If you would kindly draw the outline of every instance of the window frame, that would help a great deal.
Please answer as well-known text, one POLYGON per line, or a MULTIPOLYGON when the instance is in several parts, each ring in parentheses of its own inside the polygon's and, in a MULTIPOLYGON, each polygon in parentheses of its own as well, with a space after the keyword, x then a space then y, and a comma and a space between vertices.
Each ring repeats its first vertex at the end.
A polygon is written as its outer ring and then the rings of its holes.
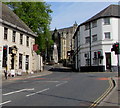
POLYGON ((110 25, 110 19, 111 18, 108 17, 104 18, 104 25, 110 25))
POLYGON ((4 40, 7 40, 8 38, 8 28, 4 27, 4 40))
POLYGON ((109 32, 104 32, 104 38, 107 39, 111 39, 111 33, 109 32), (109 38, 106 37, 106 34, 109 34, 109 38))
POLYGON ((92 42, 94 42, 98 41, 97 34, 93 35, 92 36, 92 42), (95 37, 96 37, 96 38, 95 39, 95 37))
POLYGON ((89 30, 90 28, 90 26, 88 22, 86 25, 85 23, 85 30, 89 30))
POLYGON ((12 42, 15 42, 16 40, 16 31, 13 30, 12 38, 12 42))
POLYGON ((20 45, 23 45, 23 34, 20 34, 20 45), (22 37, 22 38, 21 39, 21 37, 22 37))
POLYGON ((29 36, 27 36, 26 39, 26 46, 29 47, 29 36))
POLYGON ((88 43, 90 43, 90 36, 86 37, 85 36, 85 41, 86 45, 88 43), (88 41, 88 39, 89 39, 89 40, 88 41))
POLYGON ((97 27, 97 20, 96 20, 92 22, 92 28, 93 28, 97 27))

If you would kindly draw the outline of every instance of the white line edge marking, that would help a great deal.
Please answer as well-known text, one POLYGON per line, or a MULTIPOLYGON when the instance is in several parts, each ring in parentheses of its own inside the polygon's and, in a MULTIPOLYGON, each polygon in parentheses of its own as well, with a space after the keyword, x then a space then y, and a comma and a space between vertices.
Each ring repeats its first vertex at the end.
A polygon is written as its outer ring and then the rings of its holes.
POLYGON ((26 95, 26 97, 28 97, 36 94, 41 93, 45 91, 49 90, 49 88, 45 89, 42 90, 31 94, 26 95))
POLYGON ((1 105, 3 105, 11 102, 11 100, 1 103, 0 104, 1 105))
POLYGON ((58 84, 55 86, 57 87, 68 82, 69 81, 65 81, 65 82, 58 84))
POLYGON ((16 91, 11 92, 3 94, 3 96, 12 95, 10 94, 18 93, 24 91, 34 90, 34 88, 29 88, 31 89, 23 89, 16 91))

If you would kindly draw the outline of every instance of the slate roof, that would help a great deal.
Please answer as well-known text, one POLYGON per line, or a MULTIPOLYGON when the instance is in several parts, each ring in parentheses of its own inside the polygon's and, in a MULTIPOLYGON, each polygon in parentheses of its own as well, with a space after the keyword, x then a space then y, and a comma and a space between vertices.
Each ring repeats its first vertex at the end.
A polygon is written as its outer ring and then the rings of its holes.
POLYGON ((113 17, 120 18, 120 5, 111 5, 101 11, 97 14, 86 21, 80 24, 77 28, 75 33, 73 37, 74 40, 76 35, 76 34, 79 29, 79 27, 83 25, 98 19, 108 17, 113 17))
POLYGON ((100 12, 94 16, 83 23, 79 25, 83 25, 89 22, 96 20, 100 18, 109 17, 115 17, 120 18, 120 5, 112 5, 108 6, 108 7, 104 9, 100 12))
POLYGON ((24 31, 28 31, 26 32, 34 36, 36 36, 36 34, 23 22, 13 11, 4 4, 2 2, 2 16, 3 24, 5 20, 7 22, 11 24, 12 24, 20 29, 24 31))

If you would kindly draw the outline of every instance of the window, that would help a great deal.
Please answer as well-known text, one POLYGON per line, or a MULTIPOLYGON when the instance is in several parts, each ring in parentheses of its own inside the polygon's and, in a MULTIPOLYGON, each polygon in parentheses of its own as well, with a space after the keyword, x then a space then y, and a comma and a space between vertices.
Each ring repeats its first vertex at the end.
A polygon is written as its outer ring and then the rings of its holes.
POLYGON ((4 28, 4 39, 7 40, 8 30, 8 28, 4 28))
POLYGON ((16 35, 16 31, 13 31, 12 43, 13 42, 15 42, 16 35))
POLYGON ((22 46, 23 42, 23 34, 20 34, 20 43, 22 46))
POLYGON ((85 30, 91 29, 90 28, 90 26, 88 22, 86 25, 85 23, 85 30))
POLYGON ((92 42, 93 42, 97 41, 97 35, 98 34, 92 36, 92 42))
POLYGON ((26 44, 28 47, 29 45, 29 37, 27 35, 26 44))
POLYGON ((85 37, 85 43, 90 43, 90 37, 85 37))
POLYGON ((104 25, 110 25, 110 18, 104 18, 104 25))
POLYGON ((92 28, 97 27, 97 21, 93 21, 92 24, 92 28))
POLYGON ((22 54, 19 54, 19 69, 22 69, 22 54))
POLYGON ((111 32, 107 32, 103 34, 105 34, 105 39, 110 39, 111 38, 110 33, 111 32))
POLYGON ((26 70, 29 70, 29 55, 26 55, 26 70))

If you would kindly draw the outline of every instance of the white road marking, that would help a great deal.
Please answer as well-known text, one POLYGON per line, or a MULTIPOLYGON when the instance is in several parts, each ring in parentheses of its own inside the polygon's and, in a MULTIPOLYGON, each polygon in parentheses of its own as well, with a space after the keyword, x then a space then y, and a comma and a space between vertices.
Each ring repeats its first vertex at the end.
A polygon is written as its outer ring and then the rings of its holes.
POLYGON ((26 95, 26 97, 28 97, 36 94, 41 93, 45 91, 49 90, 49 88, 45 89, 42 90, 31 94, 26 95))
POLYGON ((11 100, 1 103, 0 104, 1 105, 3 105, 11 102, 11 100))
POLYGON ((56 85, 56 87, 57 87, 64 84, 68 82, 69 81, 64 81, 64 82, 56 85))
POLYGON ((29 88, 31 89, 23 89, 16 91, 11 92, 3 94, 3 96, 12 95, 10 94, 18 93, 24 91, 34 90, 34 88, 29 88))

